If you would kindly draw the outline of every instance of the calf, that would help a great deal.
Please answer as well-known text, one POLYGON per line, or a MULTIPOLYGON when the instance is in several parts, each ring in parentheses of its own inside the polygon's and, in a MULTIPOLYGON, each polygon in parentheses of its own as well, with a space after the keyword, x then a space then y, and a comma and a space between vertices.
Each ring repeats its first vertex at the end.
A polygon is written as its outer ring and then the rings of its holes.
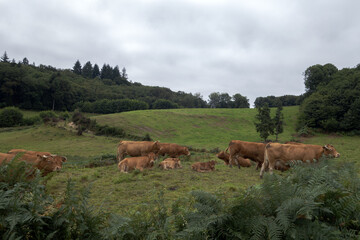
POLYGON ((142 172, 145 168, 149 168, 153 167, 154 163, 155 155, 154 153, 149 153, 148 156, 135 157, 125 158, 124 160, 120 161, 118 165, 118 170, 119 168, 120 172, 124 172, 126 173, 132 170, 138 169, 142 172))
POLYGON ((212 161, 206 162, 197 162, 193 164, 192 163, 192 167, 191 165, 192 170, 199 172, 205 172, 214 171, 215 169, 215 165, 216 163, 213 159, 212 161))
POLYGON ((230 154, 225 151, 221 151, 216 155, 218 158, 223 160, 225 165, 236 165, 238 163, 240 166, 245 167, 250 167, 252 165, 250 159, 246 159, 239 156, 235 156, 237 163, 233 162, 230 163, 230 154))
POLYGON ((159 164, 159 167, 164 170, 171 169, 182 168, 182 167, 180 163, 180 159, 178 158, 168 158, 166 159, 159 164))

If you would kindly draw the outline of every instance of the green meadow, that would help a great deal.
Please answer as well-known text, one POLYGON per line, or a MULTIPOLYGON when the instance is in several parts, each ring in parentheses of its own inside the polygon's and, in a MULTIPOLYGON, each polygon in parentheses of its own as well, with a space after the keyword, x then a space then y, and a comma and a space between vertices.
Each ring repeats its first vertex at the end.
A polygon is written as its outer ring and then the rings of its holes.
MULTIPOLYGON (((61 201, 68 179, 75 181, 78 188, 89 187, 91 191, 90 204, 123 215, 144 205, 149 206, 156 200, 159 193, 163 191, 166 204, 171 205, 174 201, 186 197, 191 190, 202 190, 216 194, 225 200, 230 200, 237 196, 248 187, 255 186, 260 183, 259 173, 254 167, 237 169, 226 167, 221 160, 217 159, 216 171, 207 173, 199 173, 191 171, 190 167, 193 162, 202 161, 216 160, 215 151, 219 149, 225 149, 229 141, 235 139, 247 141, 262 141, 255 130, 254 123, 257 109, 175 109, 173 110, 153 110, 126 112, 117 114, 99 115, 92 116, 99 124, 120 127, 130 134, 142 136, 148 132, 153 140, 176 143, 196 149, 190 157, 181 157, 183 169, 163 171, 157 167, 158 161, 154 168, 140 172, 136 171, 128 174, 118 172, 116 164, 92 168, 86 166, 91 162, 101 162, 104 158, 115 158, 117 143, 122 139, 110 137, 96 136, 86 132, 83 136, 77 136, 75 130, 69 129, 66 123, 61 123, 56 127, 41 125, 17 128, 0 129, 0 152, 6 152, 14 148, 47 151, 57 154, 67 156, 68 160, 64 165, 61 172, 51 174, 44 178, 47 191, 52 194, 57 201, 61 201)), ((339 164, 358 161, 360 137, 335 134, 330 135, 317 133, 313 137, 300 139, 305 143, 323 145, 328 143, 333 144, 341 155, 340 159, 332 159, 339 164)), ((295 127, 299 107, 285 107, 283 111, 285 123, 283 133, 279 136, 280 142, 297 139, 295 127)), ((275 172, 279 174, 289 174, 291 171, 283 173, 275 172)), ((274 108, 271 114, 275 114, 274 108)), ((269 138, 274 140, 275 136, 269 138)), ((357 162, 356 167, 360 166, 357 162)))

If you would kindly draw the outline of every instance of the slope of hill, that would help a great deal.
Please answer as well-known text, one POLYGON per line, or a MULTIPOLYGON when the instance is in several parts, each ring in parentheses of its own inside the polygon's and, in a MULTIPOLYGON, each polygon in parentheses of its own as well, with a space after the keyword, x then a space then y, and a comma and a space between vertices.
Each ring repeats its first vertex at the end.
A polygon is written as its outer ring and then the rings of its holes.
MULTIPOLYGON (((135 135, 143 136, 145 133, 149 133, 154 140, 158 140, 162 142, 174 142, 198 148, 213 148, 217 147, 224 148, 230 140, 237 139, 248 141, 262 141, 255 129, 254 123, 257 112, 256 109, 174 109, 170 110, 157 110, 137 111, 127 112, 116 114, 101 115, 93 117, 98 123, 103 124, 120 127, 135 135)), ((293 137, 291 136, 295 131, 295 126, 298 113, 298 107, 284 107, 283 113, 285 121, 284 132, 280 136, 280 141, 288 141, 293 137)), ((272 114, 275 114, 275 109, 272 109, 272 114)))

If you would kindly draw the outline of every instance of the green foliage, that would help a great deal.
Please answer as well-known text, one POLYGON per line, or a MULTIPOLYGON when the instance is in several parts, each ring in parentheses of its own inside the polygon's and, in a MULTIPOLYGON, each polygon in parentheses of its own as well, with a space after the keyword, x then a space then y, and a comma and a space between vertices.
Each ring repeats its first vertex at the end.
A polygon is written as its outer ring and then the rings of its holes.
POLYGON ((259 97, 256 98, 254 103, 255 107, 261 107, 265 105, 263 104, 268 104, 269 107, 276 107, 280 104, 283 106, 291 106, 300 105, 300 104, 303 100, 303 96, 285 95, 284 96, 276 97, 275 96, 259 97))
POLYGON ((250 107, 249 100, 245 97, 240 94, 235 94, 231 98, 229 94, 225 93, 214 92, 209 95, 209 106, 212 108, 248 108, 250 107))
MULTIPOLYGON (((330 69, 331 74, 326 74, 326 80, 318 79, 312 80, 321 82, 316 88, 314 87, 309 90, 313 93, 305 99, 301 107, 298 127, 305 125, 312 128, 319 128, 330 132, 343 131, 355 131, 360 130, 360 125, 358 120, 360 116, 360 72, 357 68, 349 69, 343 69, 339 71, 335 71, 330 69)), ((310 78, 320 77, 316 74, 310 78)))
POLYGON ((270 116, 270 110, 267 104, 266 104, 262 107, 257 107, 258 113, 256 116, 256 120, 259 121, 255 123, 256 129, 256 131, 260 133, 260 137, 263 138, 266 143, 266 141, 269 135, 273 134, 274 130, 274 123, 270 116))
POLYGON ((80 62, 81 61, 77 60, 74 65, 73 70, 74 73, 78 75, 81 75, 82 71, 82 67, 80 62))
POLYGON ((323 66, 319 64, 315 65, 312 66, 306 69, 304 75, 305 86, 307 93, 307 94, 311 94, 317 90, 318 86, 323 86, 330 82, 332 75, 336 74, 338 70, 335 66, 329 63, 323 66))
POLYGON ((295 166, 291 174, 286 176, 268 175, 260 187, 252 187, 243 194, 231 208, 228 214, 227 220, 217 227, 223 237, 232 238, 239 237, 243 239, 354 239, 359 237, 360 224, 358 220, 360 216, 360 180, 353 167, 347 166, 338 167, 323 159, 322 162, 315 165, 303 164, 295 166))
POLYGON ((179 108, 178 104, 177 104, 165 99, 159 99, 155 101, 152 106, 153 109, 172 109, 179 108))
POLYGON ((15 107, 5 107, 0 113, 0 127, 11 127, 20 125, 23 121, 23 115, 19 109, 15 107))
POLYGON ((83 102, 76 104, 76 107, 80 109, 80 110, 84 112, 99 113, 107 114, 110 113, 115 113, 128 111, 149 109, 148 108, 148 104, 144 102, 138 100, 124 99, 116 100, 112 100, 102 99, 104 100, 100 100, 92 102, 93 103, 87 102, 83 102))

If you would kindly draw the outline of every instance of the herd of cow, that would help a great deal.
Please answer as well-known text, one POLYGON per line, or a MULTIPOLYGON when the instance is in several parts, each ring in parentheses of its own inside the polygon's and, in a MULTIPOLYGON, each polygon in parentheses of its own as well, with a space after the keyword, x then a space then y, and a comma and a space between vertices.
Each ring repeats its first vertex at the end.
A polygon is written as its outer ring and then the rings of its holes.
MULTIPOLYGON (((261 143, 232 140, 226 150, 219 152, 216 156, 224 161, 225 164, 230 166, 249 167, 255 162, 257 169, 261 168, 260 174, 260 178, 263 178, 264 171, 269 170, 271 174, 274 169, 283 171, 289 169, 289 161, 299 160, 304 162, 318 160, 324 155, 332 157, 339 157, 340 155, 332 145, 328 144, 324 146, 303 144, 294 142, 288 142, 284 144, 276 143, 261 143)), ((174 143, 161 143, 157 141, 120 141, 117 148, 118 169, 122 172, 127 172, 137 169, 141 171, 145 169, 153 167, 158 156, 167 156, 167 158, 158 164, 159 167, 164 170, 182 168, 179 157, 182 155, 190 155, 188 148, 174 143), (124 158, 128 155, 131 157, 124 158)), ((30 151, 22 149, 13 149, 6 153, 0 153, 0 164, 7 162, 15 158, 21 161, 25 161, 41 171, 43 176, 54 171, 59 171, 62 167, 63 162, 66 162, 66 157, 54 155, 48 152, 42 152, 30 151)), ((216 162, 213 160, 208 162, 197 162, 191 165, 192 170, 199 172, 206 172, 215 170, 215 166, 216 162)))
MULTIPOLYGON (((290 168, 289 162, 292 161, 312 162, 314 160, 318 160, 323 156, 339 157, 340 155, 332 145, 328 144, 324 146, 316 145, 311 145, 294 142, 288 142, 284 144, 276 143, 263 143, 249 142, 237 140, 232 140, 226 150, 218 153, 217 157, 223 160, 226 165, 234 166, 250 167, 253 161, 257 165, 256 170, 261 167, 260 178, 262 178, 265 171, 269 169, 270 173, 275 169, 284 171, 290 168)), ((181 168, 179 155, 191 155, 187 148, 174 143, 164 143, 148 141, 121 141, 118 146, 117 155, 117 159, 119 160, 118 167, 121 172, 127 172, 138 168, 141 172, 143 169, 153 167, 156 157, 167 155, 171 158, 167 158, 158 165, 163 169, 168 169, 181 168), (127 154, 132 157, 124 158, 127 154)), ((194 171, 203 172, 215 170, 215 161, 207 162, 195 162, 191 167, 194 171)))

